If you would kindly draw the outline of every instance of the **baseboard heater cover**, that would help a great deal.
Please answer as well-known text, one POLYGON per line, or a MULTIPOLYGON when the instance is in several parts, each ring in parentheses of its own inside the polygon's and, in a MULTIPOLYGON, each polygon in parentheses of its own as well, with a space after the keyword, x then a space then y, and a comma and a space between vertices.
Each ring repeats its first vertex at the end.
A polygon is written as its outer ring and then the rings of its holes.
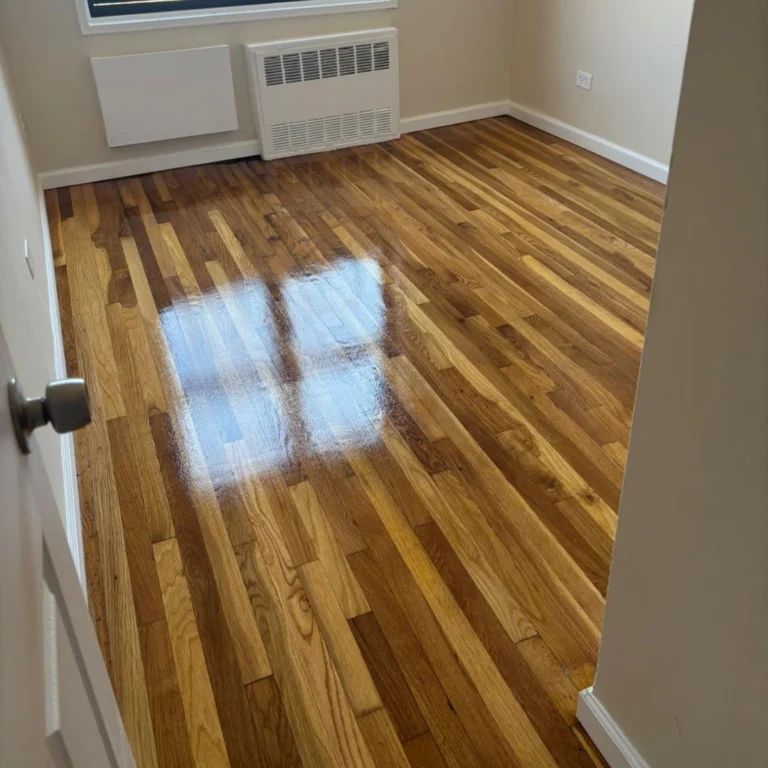
POLYGON ((354 33, 247 45, 246 52, 253 104, 263 158, 272 159, 394 139, 400 136, 397 29, 387 28, 354 33))

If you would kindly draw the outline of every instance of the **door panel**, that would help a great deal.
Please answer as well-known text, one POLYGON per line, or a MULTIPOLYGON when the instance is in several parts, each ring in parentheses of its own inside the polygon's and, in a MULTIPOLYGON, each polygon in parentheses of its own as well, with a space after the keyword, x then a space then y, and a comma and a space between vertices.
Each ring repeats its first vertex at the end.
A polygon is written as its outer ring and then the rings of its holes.
POLYGON ((0 736, 0 766, 75 768, 131 768, 134 764, 63 527, 33 435, 31 455, 25 456, 20 452, 13 430, 7 398, 7 383, 14 375, 14 367, 0 325, 0 529, 0 736))
POLYGON ((44 659, 45 677, 46 741, 51 763, 58 768, 70 768, 74 766, 109 766, 110 761, 71 645, 55 597, 46 584, 44 584, 44 659))

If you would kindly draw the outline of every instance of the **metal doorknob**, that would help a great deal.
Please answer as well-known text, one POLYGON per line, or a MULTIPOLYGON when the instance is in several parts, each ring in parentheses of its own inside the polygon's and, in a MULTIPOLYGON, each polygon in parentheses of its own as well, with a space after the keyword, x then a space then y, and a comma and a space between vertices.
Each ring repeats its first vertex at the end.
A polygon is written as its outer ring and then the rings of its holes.
POLYGON ((28 454, 30 450, 29 438, 34 430, 49 423, 57 433, 69 433, 88 425, 91 421, 90 403, 86 382, 80 378, 70 378, 51 382, 46 386, 45 395, 41 398, 26 398, 20 385, 15 378, 8 383, 8 396, 11 415, 18 444, 23 453, 28 454))

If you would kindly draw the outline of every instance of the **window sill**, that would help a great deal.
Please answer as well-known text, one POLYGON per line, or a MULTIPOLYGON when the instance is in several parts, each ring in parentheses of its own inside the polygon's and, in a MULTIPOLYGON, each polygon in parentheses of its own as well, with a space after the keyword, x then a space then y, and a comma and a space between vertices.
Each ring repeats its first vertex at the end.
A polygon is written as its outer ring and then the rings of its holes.
POLYGON ((190 11, 183 11, 165 14, 139 14, 132 16, 93 18, 89 15, 87 0, 75 0, 82 34, 94 34, 124 32, 138 30, 169 28, 227 23, 257 21, 271 19, 387 9, 398 7, 398 0, 305 0, 301 2, 269 5, 246 6, 190 11))

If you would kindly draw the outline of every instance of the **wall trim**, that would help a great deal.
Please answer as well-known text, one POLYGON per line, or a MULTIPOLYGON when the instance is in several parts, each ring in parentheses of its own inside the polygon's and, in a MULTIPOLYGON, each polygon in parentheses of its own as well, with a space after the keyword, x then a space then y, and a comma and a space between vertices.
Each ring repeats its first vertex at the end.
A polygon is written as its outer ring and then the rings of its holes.
MULTIPOLYGON (((74 443, 72 434, 61 435, 61 450, 64 499, 64 524, 67 538, 80 582, 87 598, 87 592, 80 502, 74 443)), ((44 190, 39 178, 38 183, 38 196, 43 237, 44 261, 48 286, 48 299, 53 341, 55 375, 57 379, 67 378, 66 361, 60 319, 58 297, 55 272, 44 190)))
MULTIPOLYGON (((96 164, 72 167, 40 173, 40 180, 44 189, 48 189, 113 179, 202 164, 253 156, 260 153, 260 144, 256 139, 160 154, 154 154, 96 164)), ((401 133, 418 131, 508 114, 508 102, 500 101, 452 110, 437 112, 401 120, 401 133)))
POLYGON ((140 14, 95 18, 91 17, 87 0, 74 0, 82 34, 95 34, 207 25, 222 23, 234 23, 306 16, 325 15, 364 11, 374 11, 397 8, 399 0, 302 0, 298 2, 287 2, 170 12, 163 14, 140 14))
POLYGON ((401 119, 400 124, 401 133, 408 133, 436 128, 498 116, 507 115, 509 110, 509 101, 499 101, 467 107, 431 113, 413 117, 401 119))
MULTIPOLYGON (((483 119, 507 115, 572 143, 657 181, 666 184, 669 169, 667 165, 539 112, 508 101, 498 101, 400 119, 400 130, 403 134, 483 119)), ((160 153, 50 171, 39 174, 43 189, 100 181, 258 155, 260 151, 259 140, 254 139, 166 153, 160 153)))
POLYGON ((611 768, 649 768, 647 763, 610 715, 596 696, 592 687, 580 692, 577 708, 577 718, 600 751, 611 768))
POLYGON ((39 177, 44 190, 72 185, 108 180, 184 167, 259 155, 260 148, 258 140, 253 139, 167 153, 146 155, 128 159, 114 160, 103 163, 66 168, 41 173, 39 177))
POLYGON ((507 114, 512 117, 597 154, 652 179, 666 184, 670 167, 658 161, 554 118, 510 101, 507 114))

